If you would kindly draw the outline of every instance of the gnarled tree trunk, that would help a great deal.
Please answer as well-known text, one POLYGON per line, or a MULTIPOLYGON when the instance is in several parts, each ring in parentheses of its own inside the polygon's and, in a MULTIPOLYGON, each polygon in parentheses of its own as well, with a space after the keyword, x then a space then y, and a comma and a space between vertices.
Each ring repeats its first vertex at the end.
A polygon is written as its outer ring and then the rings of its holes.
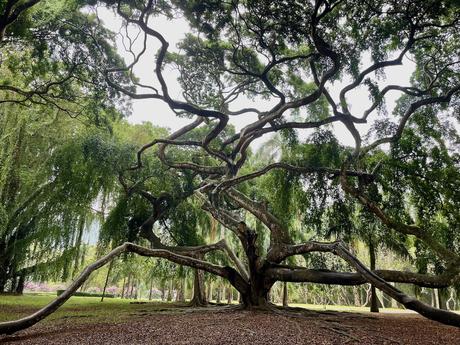
POLYGON ((195 269, 194 272, 193 294, 193 297, 189 304, 192 306, 207 306, 206 293, 204 286, 204 273, 200 270, 195 269))

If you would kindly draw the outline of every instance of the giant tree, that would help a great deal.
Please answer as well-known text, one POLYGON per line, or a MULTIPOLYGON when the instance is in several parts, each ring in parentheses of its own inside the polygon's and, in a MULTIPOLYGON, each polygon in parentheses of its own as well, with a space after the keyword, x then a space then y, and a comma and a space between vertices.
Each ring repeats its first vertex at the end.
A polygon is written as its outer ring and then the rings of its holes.
MULTIPOLYGON (((178 174, 178 178, 192 177, 193 192, 184 197, 200 199, 203 208, 240 241, 240 255, 215 244, 181 247, 160 245, 149 249, 129 242, 123 244, 87 268, 56 301, 29 317, 0 325, 1 332, 13 332, 35 323, 64 303, 92 272, 123 252, 162 258, 211 273, 226 279, 240 292, 244 306, 250 308, 270 308, 266 295, 276 281, 307 282, 346 285, 372 284, 406 307, 443 323, 460 326, 460 315, 430 307, 395 288, 389 282, 409 283, 427 287, 446 287, 458 281, 460 265, 457 228, 458 210, 450 204, 459 200, 452 190, 459 190, 457 144, 443 131, 434 137, 441 146, 427 159, 417 153, 421 145, 431 146, 434 142, 426 136, 415 142, 411 141, 411 128, 417 125, 417 118, 431 116, 444 125, 457 119, 460 87, 458 52, 460 10, 456 1, 340 1, 315 0, 303 2, 291 1, 170 1, 108 1, 127 26, 139 29, 144 38, 139 51, 134 44, 130 46, 134 58, 127 68, 105 69, 107 81, 112 88, 134 99, 154 99, 166 103, 177 115, 191 118, 190 124, 162 139, 157 138, 140 148, 132 166, 120 172, 120 181, 126 191, 144 195, 151 203, 151 212, 138 229, 154 239, 153 226, 162 214, 178 204, 162 194, 151 194, 144 181, 136 181, 136 176, 145 168, 143 155, 154 149, 162 164, 178 174), (346 205, 358 204, 378 221, 386 231, 416 240, 421 249, 437 257, 437 274, 368 269, 350 252, 342 241, 326 242, 311 240, 296 242, 301 236, 293 236, 287 217, 254 190, 253 180, 277 170, 286 171, 310 193, 300 207, 307 210, 304 225, 307 231, 326 225, 322 213, 330 207, 317 207, 336 201, 346 205), (252 141, 276 131, 283 133, 287 142, 300 148, 288 161, 280 160, 255 169, 247 164, 252 141), (180 44, 180 50, 171 52, 167 38, 154 23, 158 16, 176 17, 181 13, 193 29, 180 44), (295 255, 309 256, 318 252, 339 256, 354 272, 316 269, 288 265, 286 260, 295 255), (415 181, 430 179, 437 157, 449 179, 449 188, 438 188, 434 191, 447 205, 441 206, 428 201, 415 181), (152 39, 159 44, 153 67, 156 82, 147 86, 135 78, 132 71, 147 52, 146 46, 152 39), (383 77, 394 66, 405 64, 410 59, 415 67, 409 85, 387 84, 383 77), (352 148, 336 145, 332 135, 321 135, 330 125, 341 125, 354 140, 352 148), (174 65, 182 91, 179 99, 174 98, 164 73, 167 67, 174 65), (358 89, 367 91, 370 101, 361 114, 352 109, 351 94, 358 89), (231 257, 231 266, 214 264, 202 254, 217 247, 231 257), (254 118, 252 122, 236 133, 229 130, 232 118, 254 118), (121 73, 130 75, 135 90, 120 85, 116 79, 121 73), (397 93, 400 97, 395 109, 388 115, 388 95, 397 93), (193 154, 184 161, 180 155, 169 155, 173 149, 193 154), (311 134, 306 141, 298 134, 305 131, 311 134), (253 107, 240 106, 252 99, 253 107), (411 197, 403 198, 404 191, 411 191, 411 197), (421 163, 424 170, 414 168, 421 163)), ((346 226, 347 220, 337 216, 331 226, 346 226)), ((426 130, 437 127, 437 121, 424 123, 426 130)))

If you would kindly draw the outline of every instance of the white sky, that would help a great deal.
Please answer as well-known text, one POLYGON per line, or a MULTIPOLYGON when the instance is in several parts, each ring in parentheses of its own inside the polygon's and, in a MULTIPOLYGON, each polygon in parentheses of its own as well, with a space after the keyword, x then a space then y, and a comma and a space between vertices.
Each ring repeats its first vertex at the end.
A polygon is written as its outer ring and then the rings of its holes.
MULTIPOLYGON (((132 100, 132 114, 127 120, 132 123, 151 122, 155 125, 165 127, 175 131, 191 121, 177 117, 166 104, 159 100, 132 100)), ((161 33, 166 38, 170 45, 169 50, 174 51, 178 42, 184 37, 186 33, 191 31, 184 19, 179 18, 170 21, 162 17, 153 18, 149 24, 161 33)), ((158 86, 154 75, 155 55, 159 45, 155 40, 149 39, 146 52, 141 60, 137 64, 134 70, 135 75, 139 78, 141 83, 158 86)), ((381 85, 388 84, 409 85, 410 75, 414 69, 414 63, 404 58, 403 65, 386 68, 386 78, 381 85)), ((359 117, 371 103, 368 97, 368 91, 361 86, 349 93, 347 98, 351 112, 359 117)), ((121 18, 112 11, 104 8, 98 8, 98 14, 105 26, 115 32, 119 32, 122 23, 121 18)), ((181 90, 176 80, 177 73, 170 69, 165 69, 164 75, 169 87, 171 96, 181 100, 181 90)), ((342 144, 353 146, 354 142, 352 136, 341 123, 334 123, 334 131, 342 144)), ((239 130, 256 119, 255 113, 230 118, 231 123, 239 130)), ((270 104, 262 101, 256 104, 241 100, 235 103, 232 109, 240 108, 248 106, 269 109, 270 104)), ((123 49, 123 34, 118 34, 116 42, 119 54, 124 57, 127 63, 132 62, 132 56, 123 49)), ((390 115, 400 94, 396 92, 389 92, 386 97, 386 105, 387 109, 390 115)), ((343 86, 351 81, 345 80, 335 85, 328 85, 328 90, 337 101, 338 93, 343 86)), ((356 125, 364 137, 371 124, 356 125)), ((256 149, 263 141, 263 137, 253 143, 256 149)), ((137 30, 131 29, 129 33, 131 37, 136 36, 137 30)), ((368 118, 371 123, 377 114, 373 112, 374 118, 368 118)), ((143 38, 140 34, 138 41, 140 44, 143 38)))

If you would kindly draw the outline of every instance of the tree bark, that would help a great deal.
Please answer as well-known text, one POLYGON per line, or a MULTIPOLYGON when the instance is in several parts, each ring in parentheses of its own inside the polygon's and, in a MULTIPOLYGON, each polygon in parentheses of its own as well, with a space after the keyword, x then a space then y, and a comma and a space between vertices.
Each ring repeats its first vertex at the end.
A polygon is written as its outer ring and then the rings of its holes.
POLYGON ((134 288, 135 286, 134 295, 134 299, 136 299, 136 301, 139 297, 139 289, 140 283, 139 279, 135 279, 137 280, 134 280, 134 288))
POLYGON ((72 273, 72 279, 75 277, 78 272, 79 266, 80 254, 82 238, 84 230, 85 224, 85 218, 82 216, 80 216, 78 227, 78 232, 76 242, 75 241, 76 252, 74 260, 74 265, 72 273))
POLYGON ((432 293, 433 295, 433 307, 438 308, 440 307, 439 302, 439 296, 438 289, 433 289, 432 293))
POLYGON ((177 287, 176 302, 185 302, 185 290, 184 292, 185 286, 184 279, 180 278, 179 279, 179 283, 178 281, 177 287))
POLYGON ((10 293, 14 293, 15 291, 16 286, 17 282, 17 277, 15 273, 12 278, 10 280, 10 284, 9 291, 10 293))
POLYGON ((460 314, 455 313, 440 309, 436 309, 403 293, 365 267, 359 260, 349 253, 349 252, 341 243, 337 243, 332 251, 334 253, 346 261, 352 266, 364 277, 372 284, 403 305, 407 308, 413 310, 430 319, 449 325, 460 327, 460 314))
POLYGON ((172 278, 169 283, 168 287, 167 302, 171 302, 173 297, 172 295, 173 291, 172 292, 173 288, 173 283, 172 278))
POLYGON ((113 266, 114 260, 112 260, 109 265, 105 281, 102 294, 101 301, 102 303, 103 301, 105 296, 106 290, 108 283, 111 271, 113 266))
POLYGON ((127 286, 126 284, 125 298, 128 299, 130 298, 130 290, 132 283, 132 275, 131 271, 128 275, 127 286))
POLYGON ((288 307, 288 291, 287 282, 283 282, 283 296, 282 303, 283 307, 288 307))
POLYGON ((15 292, 18 294, 23 294, 23 289, 24 291, 26 277, 27 277, 25 273, 21 273, 19 277, 19 279, 17 285, 15 289, 15 292))
MULTIPOLYGON (((254 307, 260 308, 268 306, 267 295, 274 282, 267 273, 267 266, 272 265, 265 261, 260 261, 255 251, 247 250, 248 256, 250 276, 250 280, 248 284, 237 271, 229 267, 218 266, 192 257, 186 257, 167 250, 146 248, 130 243, 125 243, 85 268, 77 279, 59 296, 53 301, 35 313, 22 319, 0 323, 0 334, 10 334, 29 327, 41 320, 52 313, 71 297, 74 292, 87 280, 91 273, 109 262, 122 253, 127 252, 132 252, 143 256, 165 258, 178 264, 207 271, 228 280, 241 294, 244 305, 249 308, 254 307)), ((323 245, 328 248, 330 252, 340 257, 351 265, 367 281, 409 309, 413 310, 430 319, 453 326, 460 327, 460 315, 452 312, 433 308, 405 294, 388 283, 361 263, 358 259, 351 254, 342 243, 336 242, 323 245)), ((255 234, 250 234, 244 249, 249 249, 255 242, 255 234)))
POLYGON ((361 306, 361 297, 359 292, 359 288, 355 286, 353 288, 354 304, 354 305, 358 307, 361 306))
POLYGON ((193 296, 193 297, 191 301, 190 300, 190 305, 196 307, 205 306, 207 305, 206 294, 204 287, 204 273, 200 270, 195 269, 194 272, 193 296))
POLYGON ((438 290, 439 308, 441 309, 448 310, 446 303, 448 297, 447 296, 447 289, 436 289, 438 290))
POLYGON ((111 252, 86 267, 75 281, 59 296, 53 301, 46 306, 29 316, 16 320, 4 322, 0 323, 0 334, 11 334, 17 331, 28 328, 54 312, 78 290, 88 278, 92 272, 98 269, 123 253, 128 252, 132 252, 142 256, 165 258, 173 262, 190 267, 202 269, 227 279, 239 290, 245 291, 246 287, 245 283, 237 271, 228 267, 224 267, 212 264, 192 257, 188 257, 174 253, 168 250, 158 249, 150 249, 127 242, 112 250, 111 252))
POLYGON ((210 283, 209 281, 208 290, 208 300, 210 303, 213 299, 213 285, 212 280, 210 283))
POLYGON ((233 301, 233 290, 231 286, 228 286, 227 289, 227 295, 228 293, 227 300, 227 304, 231 305, 233 301))
POLYGON ((126 277, 124 277, 123 280, 122 290, 121 295, 121 299, 122 299, 124 298, 125 288, 126 277))
POLYGON ((164 280, 162 280, 161 287, 161 300, 164 302, 166 298, 166 281, 164 280))
MULTIPOLYGON (((371 285, 370 307, 370 311, 376 313, 380 312, 379 311, 378 300, 376 292, 376 289, 374 285, 371 285)), ((371 271, 375 271, 376 261, 376 255, 375 250, 374 243, 372 239, 369 239, 368 246, 369 246, 370 266, 371 271)))
POLYGON ((216 303, 219 304, 221 303, 221 294, 222 288, 220 282, 217 289, 216 303))
POLYGON ((134 277, 131 281, 131 284, 129 292, 129 299, 133 299, 134 295, 133 297, 135 283, 135 279, 134 277))

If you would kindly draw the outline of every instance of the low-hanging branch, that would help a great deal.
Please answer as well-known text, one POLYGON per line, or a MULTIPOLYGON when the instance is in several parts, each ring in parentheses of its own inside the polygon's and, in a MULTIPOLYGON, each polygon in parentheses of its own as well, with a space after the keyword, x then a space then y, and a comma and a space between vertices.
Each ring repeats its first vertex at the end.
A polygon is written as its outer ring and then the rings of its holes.
MULTIPOLYGON (((128 195, 138 193, 152 204, 154 211, 140 229, 140 236, 148 239, 154 248, 150 250, 128 242, 87 268, 79 279, 70 286, 63 298, 69 298, 80 280, 85 280, 90 273, 122 252, 130 251, 140 255, 165 258, 171 261, 215 274, 226 279, 241 292, 244 305, 248 307, 266 307, 268 294, 275 281, 304 281, 350 285, 370 283, 407 307, 431 319, 459 327, 460 316, 430 307, 404 294, 386 282, 412 283, 420 286, 439 287, 450 285, 458 276, 458 268, 454 268, 439 276, 383 270, 370 271, 339 242, 328 243, 312 241, 294 245, 288 228, 267 205, 236 189, 237 185, 263 175, 274 169, 283 169, 301 174, 321 173, 331 178, 339 177, 343 191, 363 204, 390 228, 420 238, 451 267, 460 267, 459 255, 443 245, 420 227, 397 223, 349 181, 353 179, 378 181, 379 176, 362 171, 364 157, 380 144, 398 141, 414 113, 426 106, 445 104, 458 95, 459 88, 454 68, 454 62, 445 60, 427 84, 404 87, 389 85, 380 90, 371 76, 401 64, 408 53, 415 53, 431 40, 431 29, 437 25, 430 17, 435 13, 420 2, 419 18, 402 20, 401 28, 388 36, 397 45, 385 46, 385 54, 364 42, 355 34, 350 34, 349 42, 330 35, 336 28, 344 29, 340 23, 353 21, 347 2, 318 0, 306 4, 299 13, 303 26, 279 35, 260 22, 275 22, 274 27, 286 28, 286 19, 273 18, 267 21, 247 4, 228 4, 224 7, 232 14, 221 15, 223 30, 218 32, 219 42, 213 40, 211 33, 207 39, 206 52, 218 46, 219 61, 210 61, 219 71, 209 70, 213 85, 196 85, 186 80, 187 68, 169 54, 168 38, 152 27, 149 16, 161 15, 164 9, 157 1, 149 0, 134 6, 131 12, 124 1, 116 1, 116 11, 125 21, 125 25, 137 26, 145 36, 139 53, 135 55, 132 43, 127 48, 133 57, 133 62, 125 68, 106 70, 107 82, 116 90, 134 99, 153 99, 163 101, 174 113, 197 117, 192 122, 165 138, 152 140, 139 149, 134 166, 120 174, 120 181, 128 195), (203 198, 202 208, 210 213, 221 224, 238 237, 246 255, 243 261, 223 242, 196 247, 164 246, 152 230, 154 223, 165 214, 171 203, 140 189, 145 183, 138 182, 129 187, 122 174, 130 174, 128 180, 143 166, 142 153, 156 145, 159 161, 168 169, 191 172, 196 186, 194 192, 203 198), (284 130, 321 129, 339 121, 354 139, 354 150, 350 161, 345 162, 342 169, 293 165, 281 162, 269 164, 251 173, 239 174, 250 156, 250 144, 257 138, 284 130), (388 91, 400 91, 409 100, 394 135, 377 140, 362 148, 363 139, 371 137, 360 133, 358 125, 367 123, 368 115, 380 106, 388 91), (288 257, 313 252, 331 252, 349 263, 358 273, 323 271, 279 265, 288 257), (146 41, 151 38, 159 44, 153 67, 154 76, 159 85, 143 85, 131 77, 134 67, 146 53, 146 41), (348 93, 367 84, 372 101, 362 117, 353 116, 346 98, 348 93), (249 107, 232 113, 228 107, 241 96, 266 97, 276 101, 265 111, 249 107), (184 100, 172 99, 164 68, 172 61, 178 67, 184 100), (269 230, 270 242, 267 249, 257 240, 257 233, 243 222, 248 213, 269 230), (213 250, 223 250, 238 269, 223 267, 201 260, 205 253, 213 250), (251 112, 258 116, 236 133, 229 125, 229 118, 251 112), (151 90, 139 94, 114 82, 111 75, 130 72, 132 86, 151 90), (205 156, 194 155, 189 159, 178 158, 166 150, 171 147, 200 149, 205 156), (341 90, 337 101, 328 90, 332 83, 350 76, 352 81, 341 90), (360 72, 358 63, 366 49, 372 49, 372 62, 360 72), (310 117, 290 121, 296 111, 309 113, 310 117), (359 53, 343 49, 354 44, 359 53), (316 104, 325 112, 317 116, 316 104), (254 61, 245 61, 255 52, 254 61), (446 84, 442 87, 435 85, 440 80, 446 84), (255 55, 265 56, 260 61, 255 55), (208 101, 209 94, 216 99, 208 101), (276 36, 280 41, 270 41, 276 36), (198 93, 196 102, 192 95, 198 93), (267 256, 260 255, 266 249, 267 256), (303 79, 312 77, 313 82, 303 79)), ((65 299, 58 299, 49 306, 16 324, 11 322, 9 327, 21 327, 35 322, 64 303, 65 299)), ((386 15, 364 2, 362 8, 369 18, 374 16, 386 24, 386 15)), ((201 47, 196 44, 192 53, 177 54, 193 67, 201 47)), ((413 14, 402 6, 396 12, 409 19, 413 14)), ((190 8, 184 9, 178 1, 177 12, 195 11, 190 8)), ((343 160, 345 149, 337 153, 338 160, 343 160)), ((370 34, 376 34, 373 27, 366 27, 370 34)), ((456 24, 451 25, 442 28, 449 32, 456 24)), ((460 15, 452 9, 452 17, 460 15)), ((445 23, 445 19, 440 14, 439 21, 445 23)), ((389 8, 394 4, 382 2, 389 8)))
POLYGON ((164 258, 178 264, 206 271, 229 280, 238 291, 243 292, 247 289, 247 283, 233 268, 220 266, 195 258, 174 253, 170 251, 161 249, 151 249, 127 242, 115 248, 109 253, 86 267, 83 271, 62 294, 46 306, 34 313, 18 320, 3 322, 0 323, 0 334, 11 334, 30 327, 50 315, 66 302, 89 277, 91 273, 105 265, 123 253, 131 252, 142 256, 164 258))
MULTIPOLYGON (((277 265, 266 270, 268 278, 278 281, 301 282, 324 284, 345 285, 350 286, 361 285, 369 282, 358 273, 346 272, 340 272, 322 269, 308 269, 304 267, 294 267, 282 265, 277 265)), ((451 285, 453 278, 450 274, 436 275, 424 274, 391 270, 375 270, 371 272, 388 282, 410 284, 416 285, 421 287, 434 288, 445 288, 451 285)))
MULTIPOLYGON (((365 282, 370 283, 409 309, 413 310, 430 319, 453 326, 460 327, 460 314, 432 307, 422 302, 407 295, 387 282, 383 277, 393 279, 398 282, 420 283, 422 285, 428 285, 433 284, 436 278, 408 273, 389 271, 371 271, 354 256, 344 245, 340 240, 335 242, 322 244, 321 251, 333 253, 341 258, 357 271, 364 283, 365 282), (404 275, 407 280, 403 279, 404 275)), ((329 284, 334 284, 357 285, 352 283, 351 278, 355 278, 346 273, 338 272, 333 273, 326 271, 321 272, 309 270, 303 272, 293 269, 291 273, 289 268, 274 268, 271 272, 273 278, 284 278, 288 281, 292 279, 300 278, 299 275, 304 275, 305 281, 322 282, 329 284)))
MULTIPOLYGON (((249 287, 248 283, 233 268, 220 266, 191 257, 180 255, 167 250, 159 249, 151 249, 127 242, 116 248, 106 255, 88 266, 82 272, 62 294, 46 306, 29 316, 16 320, 0 323, 0 334, 11 334, 30 327, 50 315, 67 301, 89 277, 91 273, 107 264, 124 252, 132 252, 142 256, 164 258, 178 264, 187 266, 206 271, 226 279, 241 293, 245 294, 249 287)), ((309 280, 320 283, 345 283, 342 285, 357 285, 355 284, 347 284, 347 279, 362 283, 367 282, 372 284, 409 309, 416 311, 430 319, 460 328, 460 315, 456 313, 431 307, 406 295, 384 280, 380 275, 394 275, 402 273, 379 271, 373 272, 366 268, 355 256, 351 254, 341 242, 337 241, 332 243, 325 243, 324 246, 332 253, 340 257, 357 270, 362 280, 355 276, 351 277, 350 273, 306 270, 304 274, 305 282, 309 280), (334 280, 332 274, 338 279, 334 280)), ((300 281, 291 278, 285 271, 298 272, 299 268, 283 267, 268 268, 266 279, 279 279, 287 281, 300 281)), ((414 280, 415 275, 408 278, 414 280)))
POLYGON ((460 327, 460 314, 453 312, 432 307, 424 303, 405 294, 401 291, 387 282, 382 278, 368 269, 355 256, 354 257, 342 243, 336 243, 330 251, 343 259, 354 268, 355 268, 360 275, 370 283, 409 309, 413 310, 428 318, 451 326, 460 327))

